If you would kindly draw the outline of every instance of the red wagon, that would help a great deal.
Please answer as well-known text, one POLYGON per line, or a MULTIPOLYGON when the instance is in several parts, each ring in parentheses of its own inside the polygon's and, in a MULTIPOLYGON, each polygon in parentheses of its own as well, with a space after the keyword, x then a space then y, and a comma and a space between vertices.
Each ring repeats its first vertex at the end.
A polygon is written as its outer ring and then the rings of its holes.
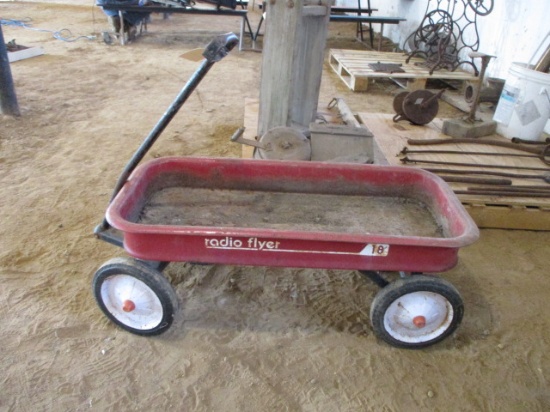
MULTIPOLYGON (((160 158, 135 167, 151 142, 143 145, 122 175, 103 222, 95 231, 101 239, 123 247, 132 258, 116 258, 104 264, 94 275, 93 288, 98 305, 110 319, 128 331, 142 335, 154 335, 167 331, 178 307, 176 294, 161 270, 170 262, 189 262, 217 264, 345 269, 358 270, 382 287, 371 305, 371 321, 376 335, 394 346, 412 348, 424 347, 442 340, 457 328, 463 316, 463 303, 459 293, 449 282, 437 277, 421 275, 448 270, 456 264, 459 248, 472 243, 479 237, 478 229, 447 184, 437 176, 418 169, 386 166, 214 158, 160 158), (400 271, 401 278, 389 284, 380 271, 400 271)), ((154 140, 159 133, 158 129, 149 135, 154 140)))

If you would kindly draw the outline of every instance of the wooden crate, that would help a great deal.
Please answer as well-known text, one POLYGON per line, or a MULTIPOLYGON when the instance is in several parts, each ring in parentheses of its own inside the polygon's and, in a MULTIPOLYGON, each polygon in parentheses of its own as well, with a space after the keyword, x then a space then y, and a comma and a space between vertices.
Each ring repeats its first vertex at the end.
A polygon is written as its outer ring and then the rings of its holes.
MULTIPOLYGON (((550 231, 550 198, 513 197, 463 194, 457 196, 480 228, 518 229, 550 231)), ((382 154, 390 165, 402 165, 399 154, 406 145, 409 149, 444 150, 454 150, 466 152, 478 152, 521 153, 507 148, 475 144, 457 144, 414 146, 406 144, 408 139, 452 139, 441 133, 442 119, 437 119, 425 126, 416 126, 404 121, 394 123, 391 114, 358 113, 359 118, 372 132, 374 136, 374 142, 379 148, 382 154)), ((502 164, 514 167, 546 167, 539 159, 518 157, 499 157, 465 154, 428 154, 416 155, 417 159, 482 164, 502 164)), ((511 179, 513 185, 546 185, 542 180, 526 179, 511 179)), ((533 172, 517 169, 484 169, 480 167, 475 170, 498 171, 504 171, 516 174, 534 174, 541 175, 545 172, 533 172)), ((418 163, 415 167, 445 169, 461 169, 461 167, 444 166, 423 164, 418 163)), ((475 186, 474 184, 450 183, 452 189, 458 191, 467 190, 467 186, 475 186)), ((509 140, 497 135, 485 137, 492 140, 497 139, 510 142, 509 140)), ((473 168, 463 168, 467 170, 473 168)))
POLYGON ((336 73, 352 91, 367 91, 370 80, 379 79, 386 79, 390 78, 410 90, 425 89, 428 79, 437 79, 445 81, 478 82, 478 78, 471 73, 458 69, 454 71, 439 69, 430 75, 429 68, 423 65, 424 60, 414 57, 407 63, 407 55, 400 53, 354 50, 330 49, 329 54, 329 64, 336 73), (405 73, 386 73, 376 72, 368 66, 372 63, 387 63, 400 64, 405 73))

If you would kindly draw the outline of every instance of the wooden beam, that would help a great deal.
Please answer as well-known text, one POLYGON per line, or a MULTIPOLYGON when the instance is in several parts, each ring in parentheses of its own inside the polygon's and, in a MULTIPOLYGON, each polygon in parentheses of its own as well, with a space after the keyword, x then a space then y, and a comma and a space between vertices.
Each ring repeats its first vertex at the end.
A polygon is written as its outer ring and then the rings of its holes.
POLYGON ((299 129, 307 129, 316 116, 330 12, 329 0, 314 1, 310 0, 290 0, 286 1, 275 1, 267 3, 267 21, 264 39, 260 94, 260 108, 258 130, 258 135, 261 136, 271 129, 278 126, 295 127, 299 129))

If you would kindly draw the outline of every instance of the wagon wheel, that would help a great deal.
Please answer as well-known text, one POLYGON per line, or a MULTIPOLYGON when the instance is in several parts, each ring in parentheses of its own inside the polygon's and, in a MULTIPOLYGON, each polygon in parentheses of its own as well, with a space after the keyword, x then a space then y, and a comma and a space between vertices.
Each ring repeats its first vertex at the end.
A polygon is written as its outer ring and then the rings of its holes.
POLYGON ((415 349, 426 347, 439 342, 454 332, 462 320, 464 308, 462 299, 458 291, 448 282, 442 279, 428 276, 415 275, 410 277, 400 279, 390 284, 379 291, 372 303, 370 313, 371 320, 376 336, 395 347, 415 349))
POLYGON ((124 329, 135 334, 147 336, 162 334, 171 326, 173 318, 178 306, 177 298, 174 290, 169 282, 162 274, 143 263, 129 258, 114 258, 102 265, 95 274, 92 285, 94 295, 99 307, 109 319, 124 329))

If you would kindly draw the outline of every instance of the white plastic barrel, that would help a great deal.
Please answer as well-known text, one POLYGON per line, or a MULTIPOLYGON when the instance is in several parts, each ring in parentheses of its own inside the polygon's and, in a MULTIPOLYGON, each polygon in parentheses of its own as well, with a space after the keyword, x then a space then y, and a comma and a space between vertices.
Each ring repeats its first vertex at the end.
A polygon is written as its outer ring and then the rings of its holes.
POLYGON ((543 130, 550 116, 550 74, 532 70, 526 64, 518 63, 513 63, 511 67, 502 92, 493 119, 498 122, 497 132, 507 138, 518 137, 523 139, 535 141, 540 139, 543 130))

